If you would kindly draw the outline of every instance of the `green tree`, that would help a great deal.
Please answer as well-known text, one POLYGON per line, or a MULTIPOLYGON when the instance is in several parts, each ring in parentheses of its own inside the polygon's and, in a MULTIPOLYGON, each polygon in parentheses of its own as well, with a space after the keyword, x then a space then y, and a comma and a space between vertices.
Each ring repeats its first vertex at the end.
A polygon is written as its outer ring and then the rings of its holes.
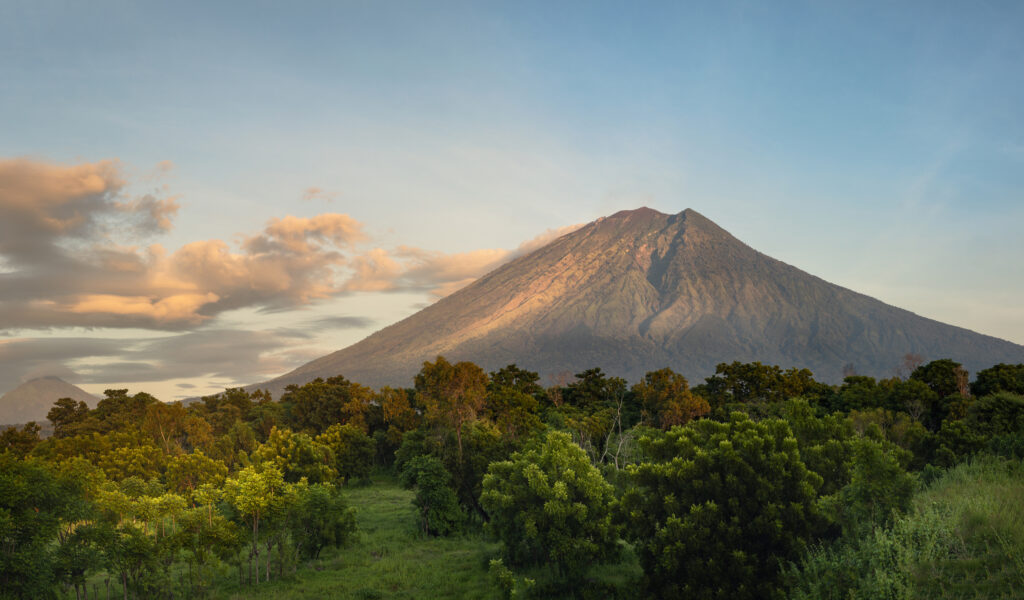
POLYGON ((316 438, 316 442, 328 448, 333 456, 334 460, 333 466, 339 476, 347 482, 353 479, 368 479, 373 466, 376 448, 375 442, 362 429, 350 423, 342 425, 336 424, 331 426, 322 434, 316 438))
POLYGON ((460 529, 465 520, 465 514, 459 504, 452 486, 451 475, 437 457, 430 455, 417 455, 406 461, 400 476, 400 483, 408 489, 416 488, 416 495, 413 503, 419 511, 420 524, 425 535, 447 535, 460 529))
POLYGON ((75 428, 89 416, 89 407, 84 401, 77 402, 70 398, 59 398, 47 414, 47 419, 53 424, 54 437, 59 438, 67 437, 76 433, 75 428))
MULTIPOLYGON (((263 465, 246 467, 227 479, 224 488, 225 498, 239 513, 244 521, 250 528, 251 547, 249 557, 250 563, 249 579, 252 583, 252 561, 255 560, 257 584, 260 576, 259 548, 261 522, 285 509, 293 503, 295 491, 285 480, 281 471, 274 463, 264 463, 263 465)), ((269 581, 269 555, 266 559, 267 580, 269 581)))
POLYGON ((281 403, 288 407, 292 423, 296 429, 319 434, 336 423, 350 423, 367 432, 367 426, 365 414, 373 398, 372 389, 347 380, 344 376, 339 375, 326 379, 318 378, 301 386, 289 385, 281 398, 281 403))
POLYGON ((927 385, 941 398, 947 398, 954 395, 966 395, 967 391, 966 371, 964 371, 961 364, 949 359, 939 359, 918 367, 910 374, 910 379, 923 382, 927 385))
POLYGON ((1007 392, 1024 395, 1024 364, 1013 365, 1001 363, 977 373, 975 381, 970 384, 971 393, 979 398, 999 392, 1007 392))
POLYGON ((808 540, 823 524, 815 503, 822 478, 806 468, 799 455, 797 440, 785 421, 774 419, 755 422, 737 411, 724 423, 704 419, 671 430, 661 439, 642 438, 639 442, 656 462, 627 467, 634 485, 622 497, 623 512, 643 567, 648 592, 657 597, 713 598, 769 598, 779 595, 779 565, 798 557, 808 540))
POLYGON ((415 384, 417 401, 426 408, 427 419, 437 425, 451 428, 456 434, 459 461, 462 461, 463 451, 462 435, 465 424, 476 419, 479 412, 483 407, 486 396, 487 376, 479 366, 469 362, 460 362, 453 365, 439 355, 434 363, 424 362, 422 369, 415 377, 415 384))
POLYGON ((173 457, 169 460, 165 475, 166 482, 172 490, 182 494, 191 501, 196 489, 202 484, 207 483, 219 486, 224 480, 228 472, 226 465, 221 461, 207 457, 201 450, 193 453, 173 457))
POLYGON ((282 472, 286 482, 295 483, 304 478, 313 483, 329 482, 337 476, 334 466, 334 457, 329 447, 315 440, 305 433, 295 433, 288 429, 279 429, 275 427, 265 443, 252 452, 252 461, 256 463, 271 462, 282 472))
POLYGON ((792 368, 784 371, 778 366, 766 365, 759 362, 747 363, 736 361, 732 363, 721 363, 717 365, 715 375, 707 378, 699 390, 700 394, 706 397, 713 410, 719 411, 731 404, 758 404, 778 402, 798 396, 818 395, 824 392, 826 387, 813 379, 813 375, 809 370, 792 368))
POLYGON ((329 484, 313 484, 302 490, 292 508, 289 520, 292 539, 300 556, 309 559, 317 558, 323 548, 328 546, 339 547, 345 544, 356 531, 355 509, 348 506, 339 489, 329 484))
POLYGON ((484 411, 486 417, 498 427, 504 437, 514 440, 543 429, 544 426, 539 417, 539 403, 535 396, 522 392, 514 387, 498 386, 492 384, 488 390, 484 411))
POLYGON ((591 564, 609 561, 618 558, 618 527, 613 521, 614 494, 611 486, 590 462, 585 452, 574 443, 568 434, 551 431, 540 446, 514 453, 509 460, 492 463, 485 477, 480 502, 491 518, 488 527, 503 541, 508 564, 529 566, 552 565, 563 580, 578 580, 591 564))
POLYGON ((825 501, 825 506, 832 517, 840 523, 846 535, 855 536, 867 529, 873 530, 887 527, 892 524, 894 518, 908 510, 916 487, 916 480, 901 467, 892 447, 888 449, 881 443, 867 438, 857 438, 853 444, 850 482, 834 497, 825 501))
POLYGON ((21 460, 9 453, 0 454, 0 597, 7 598, 42 599, 55 597, 55 547, 53 543, 62 526, 78 515, 81 497, 81 491, 76 481, 61 477, 39 459, 21 460))
POLYGON ((23 457, 31 452, 41 441, 40 435, 41 427, 32 420, 22 426, 20 430, 13 426, 6 427, 0 434, 0 453, 7 452, 11 452, 19 457, 23 457))

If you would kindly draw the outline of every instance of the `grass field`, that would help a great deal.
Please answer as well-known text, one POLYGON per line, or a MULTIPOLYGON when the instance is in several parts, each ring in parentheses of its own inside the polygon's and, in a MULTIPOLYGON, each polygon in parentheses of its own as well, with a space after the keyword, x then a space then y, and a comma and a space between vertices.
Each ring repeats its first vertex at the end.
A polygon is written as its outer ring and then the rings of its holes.
POLYGON ((915 496, 911 513, 898 519, 891 529, 875 531, 862 538, 815 549, 801 565, 802 572, 792 572, 797 584, 792 593, 793 600, 873 600, 879 598, 895 600, 979 600, 1024 598, 1024 463, 990 457, 979 457, 967 463, 956 466, 915 496))
POLYGON ((484 599, 500 597, 497 588, 487 574, 488 561, 498 554, 499 544, 486 538, 482 533, 446 538, 427 538, 415 530, 416 517, 412 503, 413 492, 400 488, 393 478, 376 478, 371 486, 349 488, 347 498, 356 509, 359 529, 356 540, 345 548, 324 550, 320 560, 304 565, 296 574, 268 584, 242 588, 232 584, 217 589, 213 597, 232 600, 245 598, 306 599, 336 598, 343 599, 484 599))

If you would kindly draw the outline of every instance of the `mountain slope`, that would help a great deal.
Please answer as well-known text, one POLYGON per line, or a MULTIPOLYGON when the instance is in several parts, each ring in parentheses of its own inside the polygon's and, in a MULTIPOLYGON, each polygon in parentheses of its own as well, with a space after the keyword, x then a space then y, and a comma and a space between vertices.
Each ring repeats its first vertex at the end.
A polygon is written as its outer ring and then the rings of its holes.
POLYGON ((98 399, 78 387, 68 383, 57 377, 49 376, 33 379, 22 384, 0 397, 0 424, 16 424, 31 421, 42 423, 46 421, 46 416, 56 400, 66 397, 85 402, 92 409, 97 405, 98 399))
POLYGON ((715 364, 740 360, 810 368, 822 380, 839 381, 844 365, 852 364, 859 373, 887 377, 908 351, 931 358, 950 357, 962 362, 972 372, 999 362, 1024 362, 1024 346, 927 319, 835 285, 753 250, 695 211, 688 209, 674 216, 643 208, 602 218, 492 272, 459 291, 353 345, 315 360, 261 386, 278 393, 286 384, 339 374, 364 384, 408 386, 423 362, 442 354, 450 360, 472 360, 490 371, 513 362, 547 376, 597 367, 635 382, 648 370, 669 366, 696 381, 714 372, 715 364))

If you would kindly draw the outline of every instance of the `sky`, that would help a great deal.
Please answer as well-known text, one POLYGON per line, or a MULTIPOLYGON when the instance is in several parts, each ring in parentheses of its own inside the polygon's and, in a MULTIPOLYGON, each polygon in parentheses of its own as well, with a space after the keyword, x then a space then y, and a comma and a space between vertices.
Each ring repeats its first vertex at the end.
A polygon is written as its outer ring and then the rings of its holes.
POLYGON ((580 225, 619 210, 648 206, 669 214, 693 207, 754 248, 820 277, 924 316, 1024 344, 1024 4, 1017 2, 360 2, 172 2, 0 0, 0 394, 35 376, 57 375, 95 394, 122 387, 172 400, 265 380, 359 340, 437 300, 495 267, 580 225))

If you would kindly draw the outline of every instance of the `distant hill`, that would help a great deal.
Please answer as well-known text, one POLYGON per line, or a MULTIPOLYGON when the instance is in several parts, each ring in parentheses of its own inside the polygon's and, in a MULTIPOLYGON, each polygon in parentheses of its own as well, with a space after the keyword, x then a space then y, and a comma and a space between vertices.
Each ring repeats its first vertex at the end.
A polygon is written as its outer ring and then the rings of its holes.
POLYGON ((285 385, 338 374, 370 386, 410 386, 423 361, 442 355, 451 360, 471 360, 491 371, 512 362, 548 377, 599 366, 609 373, 637 381, 646 371, 669 366, 696 382, 713 373, 717 363, 741 360, 810 368, 819 379, 838 383, 847 364, 861 374, 889 377, 906 353, 920 354, 927 359, 953 358, 973 372, 1000 362, 1024 363, 1024 346, 928 319, 828 282, 754 250, 692 209, 671 216, 644 207, 602 218, 506 264, 455 293, 353 345, 313 361, 259 386, 279 394, 285 385))
POLYGON ((97 405, 99 399, 53 375, 34 379, 24 383, 0 397, 0 424, 18 424, 33 421, 40 423, 46 422, 46 416, 56 400, 66 397, 85 402, 92 409, 97 405))

